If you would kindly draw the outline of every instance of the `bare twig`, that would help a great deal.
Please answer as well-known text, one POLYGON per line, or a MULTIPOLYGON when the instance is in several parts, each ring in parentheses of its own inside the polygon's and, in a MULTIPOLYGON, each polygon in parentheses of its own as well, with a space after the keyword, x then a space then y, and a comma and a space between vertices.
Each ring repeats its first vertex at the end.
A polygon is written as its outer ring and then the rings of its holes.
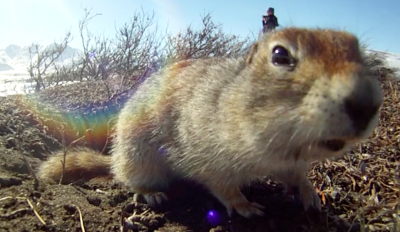
POLYGON ((32 210, 29 208, 21 208, 23 209, 18 209, 6 214, 0 214, 0 218, 4 218, 8 219, 13 217, 17 214, 22 213, 27 213, 25 212, 32 210))
POLYGON ((248 52, 251 45, 249 38, 241 39, 239 36, 227 34, 223 31, 221 24, 217 24, 211 20, 211 13, 206 13, 202 18, 202 29, 194 30, 192 26, 188 26, 184 32, 180 32, 177 36, 168 36, 164 65, 168 65, 177 61, 189 59, 195 59, 213 57, 226 58, 243 56, 248 52))
POLYGON ((71 142, 66 149, 64 149, 63 157, 62 164, 62 169, 63 169, 59 183, 60 184, 61 184, 65 173, 66 156, 69 149, 73 146, 79 142, 86 137, 85 136, 85 135, 71 142))
POLYGON ((101 153, 104 154, 109 142, 110 132, 111 125, 110 127, 110 125, 112 121, 116 119, 117 118, 112 118, 108 120, 107 127, 107 134, 106 141, 102 150, 101 153))
POLYGON ((6 196, 8 197, 4 197, 0 199, 0 201, 1 201, 5 200, 10 199, 25 200, 27 198, 23 197, 18 197, 6 196))
POLYGON ((78 210, 80 221, 82 232, 85 232, 84 222, 83 221, 83 217, 81 211, 79 207, 75 205, 72 205, 78 210))
POLYGON ((138 224, 135 222, 142 220, 140 219, 151 217, 150 215, 145 215, 147 214, 151 211, 150 210, 146 210, 140 214, 138 216, 137 214, 137 210, 135 209, 132 215, 128 217, 127 213, 124 211, 122 211, 121 218, 121 232, 125 232, 129 230, 134 230, 132 231, 140 230, 140 224, 138 224))
MULTIPOLYGON (((47 74, 50 68, 56 66, 56 63, 59 59, 67 47, 71 39, 71 33, 68 31, 63 39, 60 43, 53 42, 55 43, 51 46, 47 47, 43 49, 41 45, 37 43, 31 44, 28 49, 30 56, 30 63, 27 70, 32 80, 34 80, 36 83, 35 91, 37 92, 41 90, 46 88, 45 81, 44 79, 48 76, 47 74)), ((51 81, 48 82, 47 86, 51 85, 51 81)))
POLYGON ((44 221, 37 211, 35 209, 33 205, 29 199, 27 197, 26 199, 29 205, 38 219, 39 219, 42 224, 46 225, 45 221, 44 221))
POLYGON ((23 154, 25 153, 21 151, 22 155, 22 157, 26 166, 27 166, 30 172, 30 173, 34 179, 35 190, 36 188, 37 190, 37 188, 39 185, 39 181, 37 177, 30 164, 26 158, 25 154, 23 154))
POLYGON ((25 208, 16 210, 8 214, 4 215, 0 215, 0 217, 4 217, 7 218, 12 216, 18 213, 23 212, 24 212, 31 209, 42 224, 46 225, 45 221, 43 219, 35 209, 32 203, 28 198, 24 197, 18 197, 6 196, 8 197, 1 198, 0 201, 6 200, 8 199, 12 199, 23 200, 27 202, 30 207, 31 208, 25 208))
POLYGON ((29 162, 26 158, 26 157, 21 145, 21 139, 22 131, 21 126, 18 126, 17 130, 17 134, 16 136, 20 139, 16 140, 17 149, 20 151, 21 151, 22 157, 25 164, 27 166, 30 173, 34 179, 34 188, 37 189, 39 185, 39 181, 29 162))

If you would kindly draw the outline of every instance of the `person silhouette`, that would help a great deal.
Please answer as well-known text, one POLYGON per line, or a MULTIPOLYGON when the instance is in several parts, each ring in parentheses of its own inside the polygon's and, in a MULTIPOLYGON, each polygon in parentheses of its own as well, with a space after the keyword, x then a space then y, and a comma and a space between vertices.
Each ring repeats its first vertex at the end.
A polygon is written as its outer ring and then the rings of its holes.
POLYGON ((275 28, 279 26, 278 19, 274 14, 274 8, 270 7, 269 7, 267 11, 267 15, 263 15, 262 17, 263 17, 262 23, 263 27, 263 33, 268 32, 275 30, 275 28))

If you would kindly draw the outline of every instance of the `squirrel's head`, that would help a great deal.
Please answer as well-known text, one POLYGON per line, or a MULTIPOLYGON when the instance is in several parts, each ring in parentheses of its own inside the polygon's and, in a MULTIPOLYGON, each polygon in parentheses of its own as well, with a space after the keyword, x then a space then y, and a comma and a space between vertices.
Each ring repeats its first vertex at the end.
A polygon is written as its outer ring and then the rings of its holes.
POLYGON ((277 135, 276 138, 288 138, 287 144, 296 146, 300 149, 306 149, 314 158, 324 158, 343 154, 343 150, 369 136, 377 125, 378 121, 378 112, 382 103, 382 93, 378 82, 365 61, 356 37, 343 31, 316 29, 289 28, 264 35, 256 44, 247 59, 247 69, 253 78, 251 84, 252 97, 247 104, 253 109, 260 126, 266 129, 260 134, 267 134, 267 138, 271 138, 271 133, 291 133, 283 137, 277 135), (264 119, 265 125, 261 124, 264 119))

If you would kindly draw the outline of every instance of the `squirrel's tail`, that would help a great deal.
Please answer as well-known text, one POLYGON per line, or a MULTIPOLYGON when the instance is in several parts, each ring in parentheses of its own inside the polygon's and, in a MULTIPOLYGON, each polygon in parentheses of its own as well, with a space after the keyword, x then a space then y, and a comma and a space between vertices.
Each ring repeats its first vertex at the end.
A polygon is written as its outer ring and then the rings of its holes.
POLYGON ((65 158, 65 169, 63 172, 63 166, 64 152, 61 151, 51 157, 47 160, 43 162, 38 171, 38 178, 46 182, 59 182, 62 175, 62 183, 69 183, 79 181, 88 181, 94 179, 112 179, 112 175, 110 171, 111 161, 111 156, 100 155, 99 152, 83 147, 79 148, 75 148, 67 151, 65 158))

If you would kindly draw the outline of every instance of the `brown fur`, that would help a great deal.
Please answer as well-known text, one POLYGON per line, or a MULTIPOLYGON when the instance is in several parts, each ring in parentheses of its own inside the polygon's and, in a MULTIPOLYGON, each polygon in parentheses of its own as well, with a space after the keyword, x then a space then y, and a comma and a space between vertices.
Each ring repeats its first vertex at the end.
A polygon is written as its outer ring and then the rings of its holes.
MULTIPOLYGON (((73 149, 67 152, 65 167, 66 167, 65 172, 62 179, 62 183, 68 183, 78 181, 87 181, 95 179, 93 178, 110 179, 112 176, 110 171, 111 161, 111 157, 102 155, 97 152, 87 148, 81 147, 79 148, 73 149)), ((64 153, 65 152, 61 151, 56 154, 52 156, 45 162, 43 164, 39 170, 38 175, 41 179, 46 180, 49 182, 59 181, 62 175, 63 170, 62 167, 62 162, 64 157, 64 153)))
MULTIPOLYGON (((241 191, 241 187, 260 177, 266 176, 298 188, 305 208, 311 207, 320 208, 320 199, 305 175, 310 161, 342 156, 346 150, 369 135, 377 124, 378 110, 382 102, 382 94, 378 84, 365 65, 356 37, 345 32, 329 30, 290 28, 268 34, 256 43, 247 59, 212 59, 180 62, 155 74, 146 80, 121 111, 117 122, 112 152, 111 161, 87 151, 79 152, 67 156, 67 172, 80 178, 82 171, 92 169, 94 174, 101 169, 107 170, 110 166, 115 179, 131 187, 132 191, 143 194, 149 205, 156 205, 167 199, 164 192, 174 178, 188 178, 203 184, 226 206, 229 213, 234 210, 246 217, 263 214, 261 205, 248 201, 241 191), (295 62, 294 67, 272 63, 272 52, 275 46, 285 47, 295 62), (337 148, 325 144, 326 140, 335 144, 338 140, 344 143, 337 148)), ((39 177, 47 179, 58 178, 60 171, 57 165, 60 156, 48 160, 41 168, 39 177)))

